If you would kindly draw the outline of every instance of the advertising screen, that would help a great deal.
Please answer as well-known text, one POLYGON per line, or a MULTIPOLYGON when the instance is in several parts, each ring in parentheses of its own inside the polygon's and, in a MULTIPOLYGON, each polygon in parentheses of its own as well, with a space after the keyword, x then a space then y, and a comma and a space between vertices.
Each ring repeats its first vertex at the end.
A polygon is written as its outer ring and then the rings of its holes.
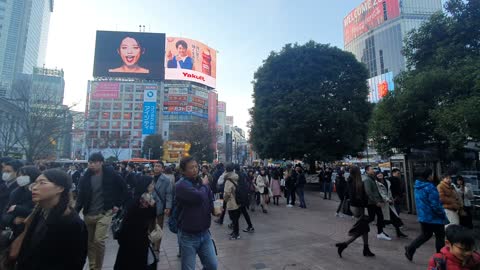
POLYGON ((145 85, 144 97, 143 110, 142 133, 144 135, 150 135, 156 133, 156 115, 157 93, 157 85, 145 85))
POLYGON ((394 90, 394 79, 393 72, 388 72, 372 78, 368 79, 369 91, 369 101, 373 103, 377 103, 378 102, 390 92, 394 90))
POLYGON ((200 42, 186 38, 172 37, 167 37, 165 61, 165 80, 182 80, 191 81, 203 84, 213 88, 216 88, 216 65, 217 61, 216 54, 216 50, 211 48, 200 42))
POLYGON ((165 73, 164 68, 165 34, 158 33, 124 32, 98 31, 97 30, 93 77, 121 77, 136 78, 156 80, 163 80, 165 73))
POLYGON ((369 31, 376 28, 386 21, 396 18, 400 15, 399 0, 365 0, 364 2, 348 14, 344 19, 344 44, 346 45, 356 38, 369 31))
POLYGON ((120 83, 112 82, 92 82, 91 85, 91 98, 92 100, 105 99, 117 99, 119 98, 120 88, 120 83))

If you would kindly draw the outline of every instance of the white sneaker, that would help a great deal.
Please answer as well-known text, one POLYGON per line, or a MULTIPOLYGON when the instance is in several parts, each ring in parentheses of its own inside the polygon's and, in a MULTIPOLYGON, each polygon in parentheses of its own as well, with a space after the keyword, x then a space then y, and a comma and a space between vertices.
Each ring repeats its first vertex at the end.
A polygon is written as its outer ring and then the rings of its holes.
POLYGON ((340 216, 339 213, 335 213, 335 217, 339 217, 340 216))
POLYGON ((377 234, 377 239, 385 240, 389 241, 393 240, 392 239, 383 233, 379 234, 377 234))
POLYGON ((287 205, 288 208, 292 208, 294 206, 290 204, 287 205))

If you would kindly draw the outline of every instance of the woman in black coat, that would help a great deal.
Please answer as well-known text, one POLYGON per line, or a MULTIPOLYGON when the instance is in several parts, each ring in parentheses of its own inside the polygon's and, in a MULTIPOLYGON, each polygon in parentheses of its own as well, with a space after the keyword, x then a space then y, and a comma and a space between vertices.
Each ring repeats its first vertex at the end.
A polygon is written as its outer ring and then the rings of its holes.
POLYGON ((342 257, 342 252, 353 242, 358 238, 362 237, 364 243, 363 254, 366 257, 371 257, 376 256, 369 250, 368 239, 368 234, 370 230, 369 225, 370 220, 368 216, 364 214, 366 208, 368 203, 368 198, 364 186, 361 175, 360 169, 357 167, 353 167, 350 172, 350 174, 347 187, 352 211, 354 215, 358 220, 349 231, 349 235, 350 237, 347 241, 335 244, 338 249, 339 256, 342 257))
POLYGON ((32 194, 28 186, 34 181, 35 181, 40 174, 40 171, 34 166, 25 166, 19 169, 19 175, 16 180, 18 185, 16 189, 12 191, 6 208, 6 212, 3 214, 1 224, 2 228, 8 227, 12 229, 14 234, 15 239, 24 229, 24 224, 23 222, 26 217, 30 215, 34 207, 32 200, 32 194))
POLYGON ((335 182, 336 188, 336 192, 340 200, 340 203, 338 207, 335 215, 338 217, 338 216, 342 216, 345 214, 339 212, 343 210, 344 204, 347 203, 348 193, 347 187, 347 183, 343 173, 344 172, 340 172, 336 178, 335 182))
POLYGON ((32 185, 32 201, 38 205, 26 221, 26 231, 21 234, 17 240, 23 238, 21 249, 17 261, 17 270, 82 270, 86 260, 87 252, 88 235, 85 223, 80 218, 76 212, 69 206, 71 196, 70 191, 72 184, 71 177, 63 171, 56 169, 51 169, 43 172, 32 185))
POLYGON ((148 238, 149 227, 155 219, 156 215, 156 209, 152 194, 154 187, 154 183, 152 178, 147 176, 142 176, 137 183, 135 189, 134 199, 127 208, 127 212, 123 221, 118 241, 119 243, 119 248, 114 266, 114 270, 143 270, 147 269, 148 251, 150 242, 148 238))

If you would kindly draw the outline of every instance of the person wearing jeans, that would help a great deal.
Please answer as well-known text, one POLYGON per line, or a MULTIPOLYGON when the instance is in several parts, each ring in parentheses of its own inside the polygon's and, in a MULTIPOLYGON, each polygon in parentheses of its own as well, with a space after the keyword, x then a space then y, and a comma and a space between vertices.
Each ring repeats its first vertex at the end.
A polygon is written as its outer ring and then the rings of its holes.
POLYGON ((304 187, 306 183, 306 179, 301 166, 299 165, 297 165, 295 169, 296 169, 297 173, 296 186, 296 193, 298 194, 300 202, 300 207, 303 208, 307 208, 306 205, 304 195, 304 187))
POLYGON ((112 221, 112 217, 125 202, 127 198, 127 186, 122 177, 118 174, 112 168, 104 166, 104 156, 100 153, 94 153, 89 157, 88 164, 88 169, 84 176, 80 179, 78 197, 75 208, 78 213, 83 209, 84 219, 87 226, 88 234, 88 255, 90 270, 102 270, 105 251, 105 242, 108 237, 108 231, 112 221))
POLYGON ((417 216, 421 226, 421 234, 409 245, 405 247, 405 256, 411 262, 416 250, 431 238, 434 233, 435 235, 435 245, 437 253, 439 253, 445 242, 445 234, 444 225, 449 223, 442 204, 440 201, 439 193, 433 182, 433 171, 427 167, 419 176, 419 178, 415 183, 415 199, 417 211, 417 216))
POLYGON ((199 165, 192 156, 183 158, 180 162, 180 166, 183 176, 175 186, 176 201, 179 215, 177 224, 179 229, 178 238, 181 254, 181 270, 194 270, 196 263, 196 256, 198 255, 204 268, 208 270, 216 270, 218 267, 218 263, 213 242, 210 235, 211 216, 214 212, 213 201, 214 203, 214 196, 207 181, 203 182, 198 176, 199 165))
POLYGON ((331 168, 327 168, 325 173, 324 174, 323 188, 324 192, 324 200, 326 200, 327 198, 327 192, 328 194, 328 199, 330 200, 331 200, 332 188, 332 170, 331 168))
POLYGON ((181 270, 195 270, 196 262, 196 256, 198 255, 203 266, 205 270, 215 270, 218 268, 218 264, 212 238, 208 230, 200 233, 189 233, 179 229, 178 233, 179 241, 181 249, 181 270))

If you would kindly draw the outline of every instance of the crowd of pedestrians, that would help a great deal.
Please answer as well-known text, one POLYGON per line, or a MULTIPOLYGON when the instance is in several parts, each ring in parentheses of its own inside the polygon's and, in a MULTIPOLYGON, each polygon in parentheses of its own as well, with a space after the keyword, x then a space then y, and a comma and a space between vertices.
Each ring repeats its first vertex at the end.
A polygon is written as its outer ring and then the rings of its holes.
MULTIPOLYGON (((307 183, 307 176, 301 164, 278 167, 242 167, 237 164, 200 165, 191 157, 183 158, 178 167, 166 166, 160 160, 147 165, 128 163, 106 164, 102 153, 92 153, 85 168, 77 164, 64 168, 48 168, 41 164, 24 164, 17 159, 1 158, 2 181, 0 185, 0 270, 59 269, 82 270, 87 261, 89 270, 102 270, 106 243, 110 230, 119 246, 114 269, 156 269, 164 229, 176 234, 182 269, 195 269, 197 255, 206 270, 218 269, 217 249, 210 233, 212 217, 217 217, 216 224, 223 225, 227 213, 231 222, 228 226, 230 240, 241 240, 241 233, 255 233, 251 212, 261 208, 261 215, 269 215, 270 208, 279 206, 307 208, 304 189, 307 183), (240 229, 240 219, 243 215, 248 227, 240 229)), ((480 255, 474 251, 473 228, 471 202, 473 195, 472 189, 460 176, 454 184, 450 174, 443 175, 439 184, 435 184, 433 170, 426 169, 418 175, 415 185, 415 200, 422 233, 405 248, 405 257, 411 261, 416 251, 434 235, 436 251, 429 263, 429 269, 479 269, 480 255)), ((363 241, 363 256, 374 257, 369 242, 370 225, 375 222, 377 239, 391 241, 392 237, 385 232, 386 225, 393 224, 397 238, 408 238, 402 231, 401 207, 405 193, 400 171, 395 168, 390 176, 367 165, 363 175, 360 168, 321 168, 318 174, 325 200, 330 199, 334 188, 340 200, 335 216, 340 217, 350 216, 357 220, 348 233, 349 238, 336 244, 340 258, 351 243, 361 237, 363 241)))

